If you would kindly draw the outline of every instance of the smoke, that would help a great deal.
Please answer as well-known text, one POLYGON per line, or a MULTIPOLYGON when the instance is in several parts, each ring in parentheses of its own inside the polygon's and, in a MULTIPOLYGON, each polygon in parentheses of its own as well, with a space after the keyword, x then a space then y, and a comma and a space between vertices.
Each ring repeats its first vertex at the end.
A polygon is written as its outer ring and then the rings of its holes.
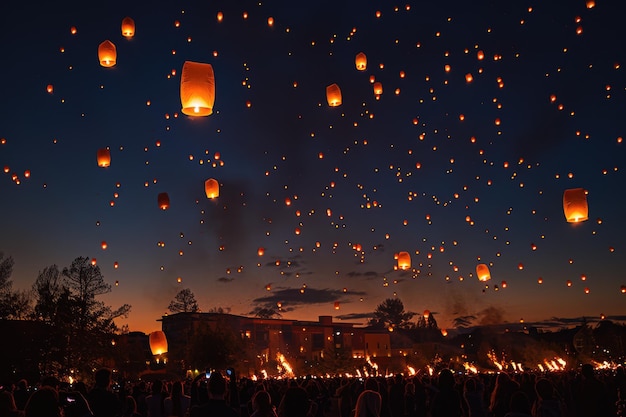
POLYGON ((490 325, 501 324, 504 322, 504 310, 498 307, 490 306, 477 313, 479 320, 478 324, 482 326, 486 325, 490 325))

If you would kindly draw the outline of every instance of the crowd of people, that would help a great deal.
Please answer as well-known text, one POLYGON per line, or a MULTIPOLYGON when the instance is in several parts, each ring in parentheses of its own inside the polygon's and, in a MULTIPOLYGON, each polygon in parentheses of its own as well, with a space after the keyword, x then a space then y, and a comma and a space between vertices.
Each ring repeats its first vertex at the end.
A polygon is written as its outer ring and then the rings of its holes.
POLYGON ((95 372, 93 387, 80 382, 71 385, 60 383, 54 378, 45 378, 32 388, 24 379, 5 387, 0 394, 0 417, 487 417, 626 417, 626 374, 621 366, 613 371, 596 371, 589 365, 583 365, 579 371, 539 374, 530 373, 462 374, 444 368, 436 375, 421 374, 410 376, 355 378, 322 378, 262 379, 236 378, 231 368, 224 376, 219 370, 182 381, 127 382, 113 389, 111 370, 101 369, 95 372))

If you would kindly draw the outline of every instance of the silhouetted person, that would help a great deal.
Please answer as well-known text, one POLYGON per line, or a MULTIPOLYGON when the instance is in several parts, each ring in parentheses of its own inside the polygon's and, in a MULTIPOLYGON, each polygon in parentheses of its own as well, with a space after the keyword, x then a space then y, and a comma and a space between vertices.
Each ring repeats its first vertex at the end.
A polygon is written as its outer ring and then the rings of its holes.
POLYGON ((2 391, 0 394, 0 416, 5 417, 23 417, 23 412, 17 408, 14 398, 13 394, 9 391, 2 391))
POLYGON ((561 417, 564 415, 562 405, 558 398, 555 397, 555 392, 554 387, 551 381, 544 378, 539 378, 535 384, 535 389, 537 396, 537 400, 533 406, 532 413, 534 417, 561 417))
POLYGON ((134 398, 134 397, 129 395, 125 397, 123 404, 122 417, 141 417, 141 414, 138 413, 137 408, 137 404, 134 398))
POLYGON ((576 406, 576 410, 579 417, 604 417, 609 415, 608 396, 604 384, 596 378, 592 364, 583 364, 581 370, 581 378, 576 390, 574 399, 576 406))
POLYGON ((180 417, 184 417, 188 413, 190 406, 191 398, 183 393, 183 385, 179 380, 173 383, 170 396, 164 399, 164 404, 165 416, 169 417, 173 416, 180 417))
POLYGON ((507 373, 499 373, 496 379, 496 383, 491 395, 491 399, 489 409, 493 417, 503 417, 509 410, 511 397, 513 393, 519 390, 519 384, 511 379, 507 373))
POLYGON ((391 414, 391 417, 403 417, 405 412, 404 407, 404 394, 405 392, 403 376, 400 374, 396 374, 395 377, 391 383, 388 390, 389 394, 388 397, 391 414))
POLYGON ((163 388, 163 382, 160 380, 155 380, 152 385, 151 391, 151 395, 149 395, 145 398, 147 413, 147 417, 165 417, 166 415, 164 409, 165 394, 163 388))
POLYGON ((380 417, 381 410, 382 406, 382 399, 381 394, 377 392, 372 390, 364 390, 359 396, 356 403, 355 413, 354 417, 380 417))
POLYGON ((18 383, 16 388, 13 394, 16 406, 20 410, 24 410, 26 404, 31 394, 28 391, 28 383, 26 379, 21 379, 18 383))
POLYGON ((254 395, 252 399, 252 406, 254 410, 250 417, 277 417, 275 409, 271 402, 271 397, 268 392, 263 390, 264 391, 257 391, 254 395))
POLYGON ((89 391, 87 400, 92 411, 95 417, 118 417, 121 413, 121 402, 118 396, 111 391, 111 371, 105 367, 96 371, 95 376, 95 386, 89 391))
POLYGON ((468 417, 487 417, 488 413, 484 398, 484 386, 481 380, 475 377, 470 377, 465 380, 464 384, 463 395, 467 409, 468 417))
POLYGON ((25 417, 62 417, 63 413, 59 403, 59 399, 57 391, 53 388, 49 386, 43 386, 31 395, 25 407, 25 417))
POLYGON ((510 410, 504 417, 531 417, 530 403, 527 395, 522 391, 517 391, 512 394, 510 404, 509 406, 510 410))
POLYGON ((208 381, 208 401, 204 404, 193 406, 190 411, 190 417, 239 417, 238 411, 229 406, 225 398, 226 390, 226 381, 220 372, 216 371, 212 372, 208 381))
POLYGON ((315 412, 311 412, 311 403, 309 400, 307 392, 303 388, 296 386, 290 386, 285 392, 279 405, 277 413, 279 417, 305 417, 316 414, 315 412))
POLYGON ((439 373, 437 387, 438 391, 434 395, 431 406, 431 413, 432 417, 458 417, 462 416, 462 411, 461 398, 459 394, 454 388, 455 384, 454 375, 449 369, 444 369, 439 373))

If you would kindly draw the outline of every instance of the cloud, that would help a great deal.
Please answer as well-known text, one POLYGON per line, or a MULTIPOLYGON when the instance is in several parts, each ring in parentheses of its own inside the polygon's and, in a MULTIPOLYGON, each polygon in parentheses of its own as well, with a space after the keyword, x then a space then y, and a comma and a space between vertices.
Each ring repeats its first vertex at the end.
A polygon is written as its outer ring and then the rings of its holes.
POLYGON ((367 313, 353 313, 341 315, 335 317, 341 320, 359 320, 372 318, 375 314, 373 312, 369 312, 367 313))
POLYGON ((234 281, 234 278, 222 277, 221 277, 217 279, 218 282, 227 283, 234 281))
POLYGON ((300 288, 283 288, 285 287, 272 290, 271 294, 266 296, 254 299, 253 303, 270 308, 274 308, 279 302, 282 306, 282 311, 288 311, 287 308, 293 309, 297 306, 332 303, 336 301, 341 301, 346 302, 348 296, 364 296, 367 292, 359 291, 346 291, 324 288, 326 289, 317 289, 309 287, 305 288, 302 293, 300 288))
POLYGON ((490 306, 477 313, 479 320, 479 325, 493 325, 497 324, 504 323, 504 310, 498 307, 490 306))

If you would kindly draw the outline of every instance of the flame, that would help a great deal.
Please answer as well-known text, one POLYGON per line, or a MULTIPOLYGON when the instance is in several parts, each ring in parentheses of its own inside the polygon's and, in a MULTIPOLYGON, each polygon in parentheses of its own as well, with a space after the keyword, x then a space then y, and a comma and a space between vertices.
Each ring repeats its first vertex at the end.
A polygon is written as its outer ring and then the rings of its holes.
POLYGON ((502 371, 505 367, 506 365, 504 361, 501 362, 497 360, 497 358, 495 353, 492 349, 492 351, 488 353, 488 357, 492 362, 498 369, 500 371, 502 371))
POLYGON ((412 376, 416 375, 416 371, 414 367, 410 366, 407 366, 408 372, 409 370, 409 375, 412 376))
POLYGON ((291 366, 286 360, 283 354, 277 352, 276 359, 280 364, 279 371, 282 369, 287 377, 289 377, 293 378, 294 376, 293 370, 291 366))
POLYGON ((429 376, 433 376, 434 370, 430 365, 427 365, 427 369, 428 369, 429 376))
POLYGON ((369 355, 367 355, 366 358, 366 362, 376 371, 378 370, 378 366, 377 364, 372 362, 369 355))
POLYGON ((467 373, 470 373, 477 374, 478 372, 477 368, 474 365, 467 362, 466 361, 463 365, 467 373))
POLYGON ((262 371, 261 369, 262 376, 263 374, 264 379, 267 379, 268 377, 267 371, 263 369, 262 371))

